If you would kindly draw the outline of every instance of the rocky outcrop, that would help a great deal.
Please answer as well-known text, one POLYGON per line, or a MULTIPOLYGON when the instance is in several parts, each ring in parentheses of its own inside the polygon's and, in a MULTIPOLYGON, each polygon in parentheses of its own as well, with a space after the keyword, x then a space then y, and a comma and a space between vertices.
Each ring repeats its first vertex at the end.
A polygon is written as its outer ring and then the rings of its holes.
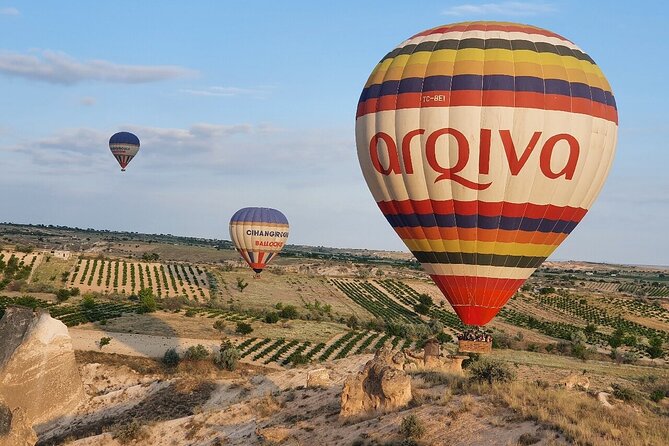
POLYGON ((386 349, 380 349, 374 358, 367 363, 361 372, 346 379, 341 398, 341 407, 340 414, 343 418, 367 413, 388 412, 404 407, 412 400, 411 380, 401 368, 401 364, 393 360, 394 355, 386 349))
POLYGON ((0 446, 34 446, 37 440, 37 436, 31 427, 22 409, 18 408, 12 411, 0 397, 0 446))
POLYGON ((11 409, 20 408, 31 426, 42 424, 72 413, 84 401, 84 391, 77 367, 70 337, 66 326, 46 313, 40 311, 36 313, 29 309, 9 306, 0 322, 0 380, 0 396, 11 409))
POLYGON ((307 372, 307 382, 306 384, 307 388, 324 388, 330 386, 331 382, 328 369, 322 368, 311 370, 307 372))
POLYGON ((563 382, 564 386, 568 389, 584 390, 584 391, 589 389, 590 383, 589 379, 587 376, 576 374, 572 374, 567 377, 563 382))

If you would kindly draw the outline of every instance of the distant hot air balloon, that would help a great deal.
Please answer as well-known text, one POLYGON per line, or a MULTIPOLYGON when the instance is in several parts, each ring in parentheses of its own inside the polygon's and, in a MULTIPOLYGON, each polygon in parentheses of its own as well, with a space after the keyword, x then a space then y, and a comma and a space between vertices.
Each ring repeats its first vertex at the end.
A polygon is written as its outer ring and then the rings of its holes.
POLYGON ((109 142, 109 146, 112 153, 117 160, 121 167, 121 171, 125 171, 127 166, 139 150, 140 146, 139 138, 134 134, 127 132, 118 132, 111 136, 109 142))
POLYGON ((289 234, 289 226, 288 221, 284 214, 274 208, 248 207, 239 210, 232 216, 229 227, 231 239, 237 250, 255 272, 259 274, 273 258, 275 258, 285 245, 289 234))
POLYGON ((371 193, 390 224, 441 290, 465 324, 482 326, 489 322, 529 276, 549 256, 582 219, 602 188, 612 163, 616 141, 618 116, 611 88, 595 61, 570 41, 552 32, 531 26, 496 22, 471 22, 442 26, 422 32, 401 43, 377 64, 361 94, 356 115, 356 141, 360 164, 371 193))

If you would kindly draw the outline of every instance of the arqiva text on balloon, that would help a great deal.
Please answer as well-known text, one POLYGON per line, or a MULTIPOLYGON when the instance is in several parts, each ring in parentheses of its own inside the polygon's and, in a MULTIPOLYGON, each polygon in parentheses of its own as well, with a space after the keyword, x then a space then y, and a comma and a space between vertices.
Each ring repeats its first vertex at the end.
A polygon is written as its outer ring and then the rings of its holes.
MULTIPOLYGON (((435 183, 442 180, 452 180, 470 189, 483 190, 489 187, 492 183, 477 183, 458 175, 468 164, 470 156, 470 145, 465 135, 457 129, 448 127, 435 130, 424 138, 425 144, 421 146, 428 164, 436 172, 441 174, 435 179, 435 183), (440 165, 437 159, 437 140, 443 136, 451 136, 457 145, 457 160, 453 166, 447 167, 440 165)), ((386 132, 378 132, 370 139, 369 150, 372 164, 376 171, 384 175, 397 174, 413 174, 411 143, 414 138, 425 134, 425 129, 414 129, 402 137, 400 152, 393 137, 386 132), (385 147, 389 161, 388 166, 383 166, 379 154, 379 149, 385 147), (404 165, 404 173, 400 166, 404 165)), ((550 179, 563 178, 570 181, 574 175, 580 152, 580 147, 576 137, 567 133, 560 133, 547 138, 540 149, 539 166, 543 175, 550 179), (557 171, 553 170, 551 163, 555 147, 560 142, 568 143, 569 153, 566 163, 557 171)), ((502 130, 498 130, 511 175, 516 176, 521 172, 541 138, 542 132, 535 131, 519 157, 510 130, 502 130)), ((489 174, 491 145, 493 133, 491 129, 480 129, 479 150, 479 174, 489 174)))

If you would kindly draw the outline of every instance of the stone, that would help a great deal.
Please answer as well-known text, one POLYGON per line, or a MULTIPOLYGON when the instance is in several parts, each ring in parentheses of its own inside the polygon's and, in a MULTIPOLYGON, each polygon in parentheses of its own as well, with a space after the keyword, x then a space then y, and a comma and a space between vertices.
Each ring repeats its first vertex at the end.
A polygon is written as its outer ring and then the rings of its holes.
POLYGON ((585 390, 583 391, 588 390, 589 386, 590 386, 590 382, 588 377, 581 374, 573 374, 566 377, 563 383, 567 389, 585 390))
POLYGON ((6 404, 0 395, 0 446, 34 446, 37 441, 37 436, 27 419, 23 410, 20 407, 12 411, 6 404))
POLYGON ((393 355, 388 355, 387 351, 383 349, 378 351, 374 358, 365 365, 362 371, 348 377, 345 382, 341 398, 341 405, 340 416, 347 417, 369 413, 379 413, 393 411, 407 406, 412 398, 411 380, 403 370, 397 367, 397 363, 393 359, 393 355))
POLYGON ((66 326, 43 311, 34 312, 30 309, 19 307, 7 307, 4 317, 0 321, 0 337, 3 341, 0 345, 0 396, 11 409, 20 408, 31 426, 43 424, 73 413, 84 400, 84 390, 77 366, 70 337, 66 326))
POLYGON ((256 429, 256 434, 263 443, 272 444, 278 444, 284 442, 292 436, 292 430, 288 428, 279 426, 260 428, 256 429))
POLYGON ((608 400, 608 399, 611 395, 611 394, 604 392, 600 392, 597 394, 597 398, 600 403, 603 407, 609 408, 613 408, 613 406, 608 400))
POLYGON ((321 388, 328 387, 331 383, 330 377, 328 369, 324 368, 318 368, 320 369, 309 370, 307 376, 307 382, 306 384, 307 388, 321 388))

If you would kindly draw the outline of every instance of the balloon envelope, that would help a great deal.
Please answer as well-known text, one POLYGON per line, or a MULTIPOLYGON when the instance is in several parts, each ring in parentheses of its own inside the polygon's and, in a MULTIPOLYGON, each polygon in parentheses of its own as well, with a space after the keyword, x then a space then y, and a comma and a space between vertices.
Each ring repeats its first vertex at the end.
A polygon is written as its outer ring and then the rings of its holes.
POLYGON ((248 207, 239 210, 232 216, 229 227, 231 240, 242 257, 256 273, 260 273, 272 259, 276 257, 286 243, 289 233, 289 226, 288 221, 284 214, 274 208, 248 207))
POLYGON ((122 171, 124 171, 128 164, 138 152, 140 147, 140 142, 137 136, 129 132, 118 132, 111 136, 109 143, 109 147, 112 153, 117 160, 121 167, 122 171))
POLYGON ((361 94, 356 115, 356 142, 361 168, 372 195, 390 224, 436 283, 465 324, 483 325, 490 321, 533 271, 549 256, 582 219, 597 196, 607 176, 614 154, 617 131, 617 111, 610 85, 595 62, 572 42, 552 32, 526 25, 492 22, 470 22, 436 27, 413 36, 386 55, 374 69, 361 94))

